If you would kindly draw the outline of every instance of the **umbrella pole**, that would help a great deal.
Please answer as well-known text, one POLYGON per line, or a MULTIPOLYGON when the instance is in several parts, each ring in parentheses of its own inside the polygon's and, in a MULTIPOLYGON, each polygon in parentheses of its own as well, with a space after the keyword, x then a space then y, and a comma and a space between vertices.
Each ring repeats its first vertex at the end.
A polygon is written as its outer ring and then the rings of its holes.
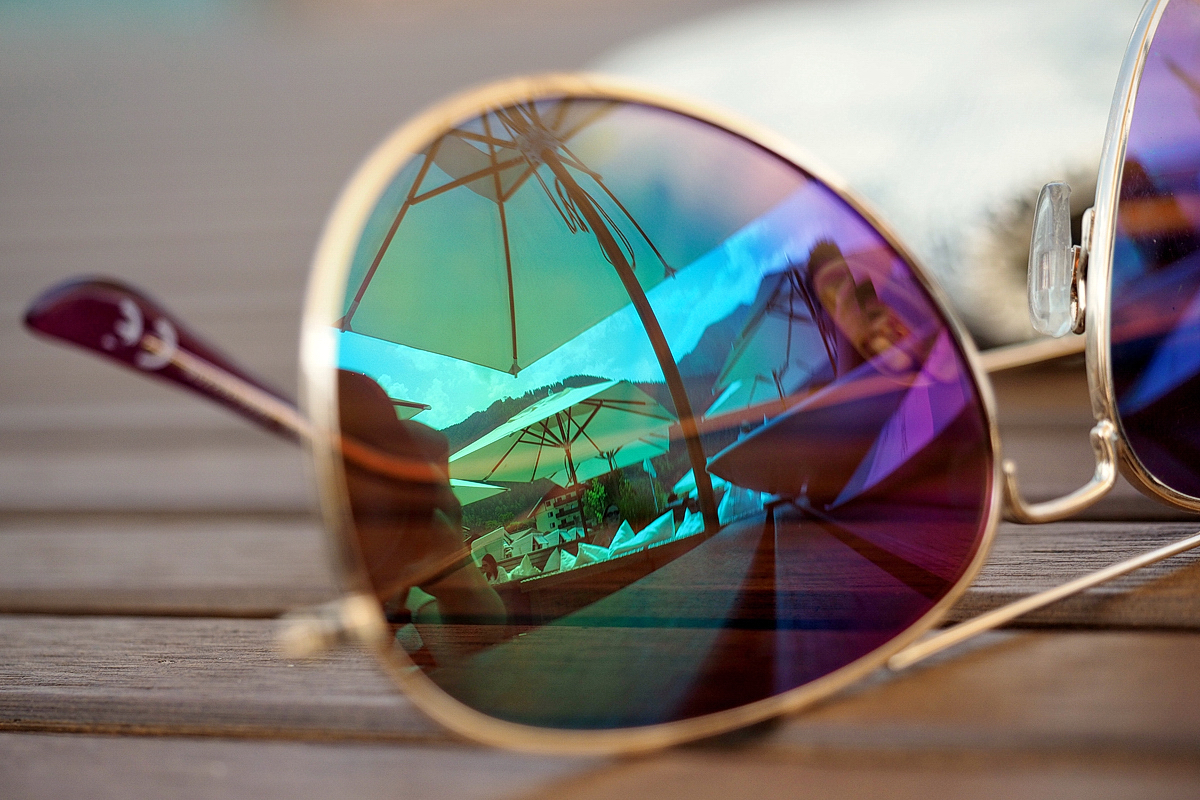
POLYGON ((707 460, 689 399, 676 363, 657 318, 631 266, 595 207, 590 197, 579 185, 555 153, 547 147, 541 154, 543 161, 559 180, 591 228, 600 245, 613 265, 636 310, 651 343, 676 409, 690 462, 696 479, 697 496, 707 533, 714 533, 720 528, 710 475, 706 471, 707 460))
POLYGON ((567 466, 570 485, 575 494, 576 506, 579 514, 582 531, 585 538, 588 532, 586 518, 586 512, 583 502, 583 491, 579 483, 571 452, 569 431, 563 431, 561 419, 556 415, 562 435, 564 452, 567 466))

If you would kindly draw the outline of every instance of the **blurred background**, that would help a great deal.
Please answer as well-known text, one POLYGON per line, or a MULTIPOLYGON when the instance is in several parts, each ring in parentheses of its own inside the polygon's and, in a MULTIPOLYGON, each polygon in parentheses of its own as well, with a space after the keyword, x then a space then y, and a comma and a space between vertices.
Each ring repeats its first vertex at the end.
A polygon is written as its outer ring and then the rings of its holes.
POLYGON ((790 138, 841 174, 883 212, 938 276, 982 343, 998 344, 1026 337, 1023 276, 1029 207, 1044 181, 1071 176, 1086 207, 1119 62, 1142 0, 889 1, 752 3, 735 0, 351 0, 130 0, 123 2, 0 0, 0 508, 7 512, 212 511, 307 513, 312 504, 302 453, 197 400, 27 335, 19 323, 27 301, 53 282, 79 274, 109 274, 141 286, 246 365, 293 394, 299 314, 308 265, 325 214, 358 161, 399 122, 449 93, 494 78, 527 72, 586 69, 607 72, 725 106, 790 138))

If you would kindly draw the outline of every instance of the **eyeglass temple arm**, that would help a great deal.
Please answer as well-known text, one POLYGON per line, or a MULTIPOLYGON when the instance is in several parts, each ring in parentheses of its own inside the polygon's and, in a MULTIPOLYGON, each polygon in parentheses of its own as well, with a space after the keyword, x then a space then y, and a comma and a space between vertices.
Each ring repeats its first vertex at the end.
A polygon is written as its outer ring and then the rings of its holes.
MULTIPOLYGON (((949 628, 901 651, 889 660, 888 665, 892 670, 901 670, 944 650, 989 630, 996 628, 1032 611, 1143 567, 1200 545, 1200 533, 1190 538, 1103 569, 1057 587, 1016 601, 949 628)), ((1006 460, 1003 465, 1005 484, 1006 515, 1010 520, 1022 523, 1042 523, 1066 518, 1092 505, 1111 490, 1116 480, 1116 429, 1112 422, 1103 419, 1091 431, 1091 440, 1096 459, 1096 466, 1092 481, 1069 495, 1042 503, 1026 503, 1020 496, 1015 463, 1006 460)))
MULTIPOLYGON (((316 435, 312 426, 289 399, 192 333, 156 302, 126 284, 111 279, 87 278, 70 280, 47 289, 32 302, 23 320, 28 328, 48 337, 65 341, 145 375, 167 381, 220 404, 269 431, 295 442, 310 443, 316 435)), ((346 459, 374 473, 405 481, 443 483, 448 477, 432 464, 383 452, 357 441, 342 436, 337 444, 346 459)))
MULTIPOLYGON (((1081 244, 1074 247, 1070 240, 1069 185, 1055 181, 1042 189, 1035 208, 1035 224, 1030 247, 1029 275, 1031 320, 1037 330, 1054 338, 1043 340, 1025 354, 1013 347, 1014 353, 993 355, 993 363, 984 363, 990 373, 1079 350, 1080 338, 1061 339, 1067 332, 1082 333, 1085 325, 1086 271, 1094 213, 1090 208, 1083 216, 1081 244)), ((975 636, 1005 624, 1025 614, 1151 564, 1200 546, 1200 532, 1193 536, 1003 606, 953 626, 904 649, 889 660, 888 665, 893 670, 903 669, 975 636)), ((1114 423, 1104 418, 1091 429, 1091 440, 1096 462, 1095 471, 1089 483, 1067 496, 1041 503, 1026 503, 1020 494, 1015 463, 1005 460, 1004 467, 1006 517, 1020 523, 1042 523, 1066 518, 1092 505, 1114 487, 1117 476, 1116 446, 1118 434, 1114 423)))
POLYGON ((966 640, 1003 625, 1023 615, 1144 567, 1200 546, 1200 532, 1187 538, 1086 575, 1069 582, 1000 607, 948 628, 900 651, 887 662, 891 670, 902 670, 966 640))

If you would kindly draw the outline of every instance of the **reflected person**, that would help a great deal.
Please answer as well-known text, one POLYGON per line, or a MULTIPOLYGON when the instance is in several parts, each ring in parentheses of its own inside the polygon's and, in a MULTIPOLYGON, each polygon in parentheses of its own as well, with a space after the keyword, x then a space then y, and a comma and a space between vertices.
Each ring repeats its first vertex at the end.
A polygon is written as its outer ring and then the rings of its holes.
MULTIPOLYGON (((415 586, 436 600, 420 607, 413 620, 434 657, 462 649, 463 643, 451 644, 432 627, 443 623, 485 626, 473 639, 475 644, 488 645, 502 637, 507 613, 503 602, 473 561, 463 539, 461 505, 453 493, 448 478, 432 482, 405 481, 375 472, 345 459, 346 483, 359 551, 374 593, 382 602, 397 601, 402 605, 410 589, 415 586)), ((339 369, 338 386, 342 435, 384 454, 433 466, 439 475, 448 475, 449 444, 444 434, 418 422, 399 419, 387 393, 369 376, 339 369)))

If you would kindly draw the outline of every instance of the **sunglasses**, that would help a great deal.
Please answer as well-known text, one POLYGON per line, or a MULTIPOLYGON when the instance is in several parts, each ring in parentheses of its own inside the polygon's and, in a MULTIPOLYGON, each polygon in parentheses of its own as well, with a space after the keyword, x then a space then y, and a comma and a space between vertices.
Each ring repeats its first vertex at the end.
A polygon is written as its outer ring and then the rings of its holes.
POLYGON ((197 392, 312 449, 327 528, 348 595, 326 606, 297 613, 283 638, 292 652, 314 652, 346 639, 366 643, 419 707, 454 730, 488 743, 524 749, 600 752, 645 750, 727 731, 814 703, 886 664, 897 669, 1031 609, 1199 544, 1199 535, 924 638, 979 573, 1002 513, 1026 523, 1064 518, 1098 499, 1115 483, 1117 462, 1136 484, 1178 507, 1200 509, 1187 406, 1196 333, 1187 265, 1200 245, 1194 184, 1200 167, 1200 7, 1177 0, 1148 5, 1125 62, 1101 170, 1096 210, 1081 247, 1072 247, 1059 184, 1043 191, 1031 256, 1031 308, 1040 325, 1087 329, 1087 364, 1096 410, 1096 477, 1073 495, 1043 504, 1023 502, 1011 463, 1003 463, 985 364, 924 270, 883 223, 828 172, 786 144, 722 114, 589 77, 551 76, 496 83, 445 102, 398 129, 365 161, 335 205, 316 252, 301 335, 303 414, 282 395, 214 350, 148 297, 115 281, 87 279, 56 286, 35 301, 25 319, 31 328, 197 392))

